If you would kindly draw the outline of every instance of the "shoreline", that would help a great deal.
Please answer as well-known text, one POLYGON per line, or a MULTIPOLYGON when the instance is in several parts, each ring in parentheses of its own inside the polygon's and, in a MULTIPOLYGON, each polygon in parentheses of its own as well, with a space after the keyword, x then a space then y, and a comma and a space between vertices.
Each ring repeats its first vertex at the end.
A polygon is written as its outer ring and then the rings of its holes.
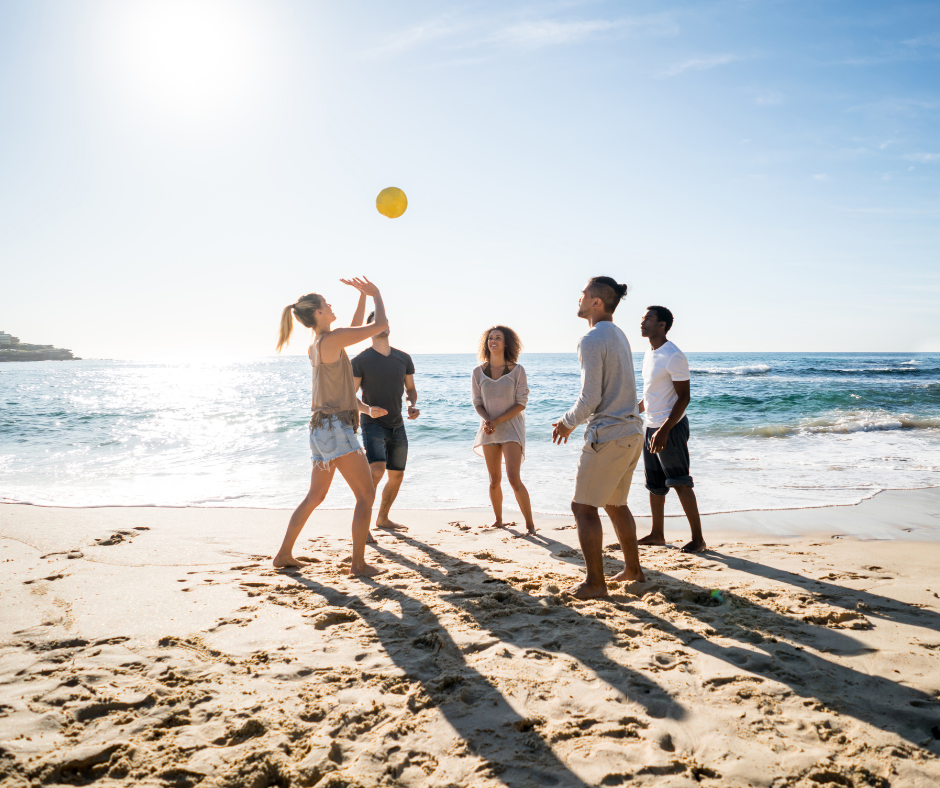
MULTIPOLYGON (((789 533, 780 530, 784 520, 793 519, 803 521, 813 518, 814 514, 833 513, 834 528, 842 528, 840 522, 847 519, 847 512, 857 513, 871 522, 887 523, 891 519, 886 511, 893 506, 916 508, 914 522, 898 527, 899 533, 909 533, 905 528, 917 529, 919 534, 930 537, 929 541, 940 540, 940 515, 931 514, 929 510, 940 512, 940 484, 917 488, 880 490, 856 503, 787 508, 743 509, 702 514, 703 528, 720 534, 757 531, 795 537, 818 534, 814 526, 805 526, 789 533)), ((231 506, 181 506, 143 505, 66 506, 6 501, 0 501, 0 507, 29 507, 46 510, 77 511, 161 511, 261 512, 290 513, 294 508, 231 506)), ((394 508, 395 513, 416 513, 421 515, 478 514, 485 518, 491 510, 486 506, 431 508, 394 508)), ((534 517, 548 521, 571 520, 571 515, 533 511, 534 517)), ((353 507, 319 507, 310 519, 320 515, 351 512, 353 507)), ((682 512, 665 514, 667 530, 672 520, 680 524, 675 530, 681 530, 686 518, 682 512)), ((650 516, 635 515, 639 530, 650 522, 650 516)), ((505 505, 508 520, 518 513, 513 506, 505 505)), ((860 535, 859 528, 841 530, 844 535, 860 535)), ((601 519, 608 519, 606 513, 600 510, 601 519)), ((853 523, 859 518, 852 516, 853 523)))

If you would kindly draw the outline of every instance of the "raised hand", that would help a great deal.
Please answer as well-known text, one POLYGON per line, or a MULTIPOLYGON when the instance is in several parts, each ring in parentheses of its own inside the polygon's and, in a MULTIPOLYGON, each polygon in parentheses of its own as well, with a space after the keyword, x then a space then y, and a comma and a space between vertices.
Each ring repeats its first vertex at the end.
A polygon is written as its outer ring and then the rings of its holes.
POLYGON ((353 287, 368 296, 375 296, 379 291, 378 287, 373 283, 369 281, 366 277, 354 277, 351 279, 339 279, 344 284, 353 287))
POLYGON ((420 415, 420 410, 413 406, 409 406, 407 411, 408 415, 408 419, 412 420, 418 418, 420 415))

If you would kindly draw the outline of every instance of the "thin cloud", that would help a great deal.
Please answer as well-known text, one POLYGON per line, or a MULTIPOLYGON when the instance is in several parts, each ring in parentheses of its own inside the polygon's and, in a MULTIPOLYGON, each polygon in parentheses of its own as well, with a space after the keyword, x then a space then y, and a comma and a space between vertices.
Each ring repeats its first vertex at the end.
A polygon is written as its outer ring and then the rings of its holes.
POLYGON ((940 33, 933 33, 902 41, 903 45, 913 48, 940 48, 940 33))
MULTIPOLYGON (((371 59, 402 54, 410 50, 440 42, 447 51, 488 50, 491 55, 496 48, 527 51, 556 46, 580 44, 604 34, 662 36, 676 35, 680 31, 671 13, 661 13, 629 18, 579 20, 535 19, 507 24, 490 19, 464 19, 459 22, 447 17, 431 20, 393 34, 377 46, 362 53, 361 57, 371 59)), ((489 58, 484 55, 478 57, 471 55, 455 62, 476 63, 489 58)))
POLYGON ((820 173, 812 175, 813 179, 818 181, 827 182, 831 180, 831 176, 826 173, 820 173))
POLYGON ((920 163, 929 163, 940 162, 940 153, 927 153, 922 152, 918 153, 910 154, 903 156, 906 160, 919 162, 920 163))
POLYGON ((377 58, 392 55, 397 55, 432 41, 452 36, 462 28, 448 24, 441 20, 431 20, 399 32, 388 38, 383 44, 362 53, 363 58, 377 58))
POLYGON ((776 91, 768 91, 757 95, 754 99, 754 103, 759 106, 772 106, 781 104, 786 98, 784 94, 776 91))
POLYGON ((621 26, 621 22, 605 20, 575 21, 563 22, 548 20, 542 20, 513 25, 496 33, 491 40, 525 48, 533 48, 582 42, 595 34, 608 31, 621 26))
POLYGON ((669 77, 676 76, 688 70, 706 70, 740 60, 738 56, 731 54, 724 54, 706 58, 697 58, 689 59, 673 65, 661 73, 662 76, 669 77))

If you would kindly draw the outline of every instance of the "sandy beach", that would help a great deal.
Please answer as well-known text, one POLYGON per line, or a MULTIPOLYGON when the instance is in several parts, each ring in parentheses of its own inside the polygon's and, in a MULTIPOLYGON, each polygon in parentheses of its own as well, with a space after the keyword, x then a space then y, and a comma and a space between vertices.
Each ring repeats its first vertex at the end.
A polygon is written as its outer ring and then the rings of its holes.
MULTIPOLYGON (((410 531, 401 537, 381 532, 368 555, 388 572, 369 582, 345 577, 341 561, 349 554, 349 511, 321 511, 310 520, 297 551, 312 561, 303 571, 275 571, 268 561, 287 523, 285 511, 238 509, 61 509, 11 505, 0 506, 0 610, 0 757, 4 785, 281 786, 802 786, 937 786, 940 771, 940 489, 884 493, 857 506, 708 516, 704 520, 711 552, 689 557, 670 547, 643 550, 648 585, 614 588, 608 600, 581 602, 561 594, 583 571, 572 517, 538 517, 539 536, 528 541, 485 528, 486 510, 398 512, 410 531), (862 540, 853 534, 863 524, 886 538, 862 540)), ((609 572, 622 566, 615 539, 606 522, 609 572)), ((668 519, 666 536, 682 544, 685 522, 668 519)))

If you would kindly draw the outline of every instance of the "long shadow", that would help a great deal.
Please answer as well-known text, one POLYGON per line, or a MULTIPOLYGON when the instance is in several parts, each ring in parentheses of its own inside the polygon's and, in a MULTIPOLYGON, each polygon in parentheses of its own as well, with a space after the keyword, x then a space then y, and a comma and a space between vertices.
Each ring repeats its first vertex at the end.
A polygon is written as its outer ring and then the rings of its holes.
POLYGON ((785 570, 772 567, 745 559, 709 550, 708 558, 723 563, 729 568, 794 586, 803 591, 823 598, 828 604, 855 612, 858 601, 862 602, 870 608, 864 611, 867 616, 930 629, 940 632, 940 614, 864 590, 858 590, 807 577, 785 570))
MULTIPOLYGON (((764 652, 759 654, 748 648, 722 646, 650 612, 633 609, 636 614, 656 624, 660 630, 680 639, 687 647, 717 658, 756 675, 785 684, 798 696, 814 699, 833 709, 886 731, 893 732, 910 742, 940 755, 940 701, 928 694, 883 677, 860 672, 776 640, 775 635, 787 637, 797 642, 813 645, 822 638, 828 650, 849 656, 871 652, 863 643, 841 631, 811 624, 748 601, 758 612, 760 619, 745 627, 738 616, 723 624, 722 637, 739 640, 764 652), (826 692, 822 681, 828 681, 838 689, 826 692)), ((815 593, 806 585, 817 584, 824 586, 828 594, 816 594, 834 606, 857 612, 853 599, 866 602, 871 608, 865 614, 899 622, 923 626, 925 616, 939 618, 931 611, 926 611, 868 592, 856 591, 709 550, 707 558, 721 561, 731 568, 794 584, 808 593, 815 593)), ((721 607, 711 607, 711 590, 654 570, 647 570, 648 576, 656 581, 669 599, 686 613, 711 623, 723 613, 721 607)), ((563 557, 553 550, 554 557, 567 563, 580 564, 577 555, 563 557)), ((605 564, 623 565, 621 561, 605 555, 605 564)))
MULTIPOLYGON (((940 741, 936 726, 940 725, 940 703, 932 696, 883 677, 860 672, 764 635, 772 633, 773 626, 792 629, 794 620, 756 604, 762 615, 771 617, 771 626, 749 629, 735 622, 738 631, 730 635, 726 631, 721 635, 747 642, 751 648, 720 645, 704 638, 693 630, 685 629, 655 614, 648 614, 661 630, 683 641, 685 646, 722 660, 748 672, 788 686, 798 696, 815 699, 829 708, 886 731, 894 733, 912 743, 940 755, 940 741)), ((856 643, 855 639, 826 629, 826 636, 856 643)), ((701 599, 708 599, 711 593, 705 588, 685 583, 698 591, 701 599)), ((803 631, 803 639, 813 639, 814 633, 803 631)), ((700 608, 713 613, 717 608, 700 608)), ((804 625, 801 629, 806 630, 813 625, 804 625)))
MULTIPOLYGON (((680 719, 686 715, 685 709, 661 687, 646 676, 610 659, 602 652, 605 646, 616 642, 618 633, 598 619, 583 615, 564 605, 555 605, 550 621, 543 627, 533 626, 531 617, 519 628, 494 627, 487 614, 467 602, 475 597, 486 596, 494 592, 482 588, 484 584, 505 583, 501 579, 490 576, 478 565, 467 562, 438 550, 407 535, 399 534, 398 540, 418 549, 436 561, 439 566, 420 564, 397 552, 380 545, 375 548, 400 565, 411 569, 446 590, 454 589, 456 577, 460 579, 461 592, 442 594, 442 598, 474 616, 478 626, 500 640, 522 648, 568 655, 592 668, 599 677, 618 692, 643 706, 650 717, 680 719), (559 619, 567 619, 568 623, 576 623, 584 635, 573 642, 557 634, 559 619), (471 572, 481 578, 476 582, 477 588, 467 588, 467 574, 471 572), (548 629, 547 636, 539 631, 548 629)), ((514 608, 517 614, 542 616, 547 611, 537 598, 513 588, 506 599, 514 607, 502 609, 496 621, 507 622, 502 614, 514 608)))
POLYGON ((390 587, 371 583, 383 597, 397 601, 402 606, 402 617, 371 608, 358 597, 338 591, 300 574, 290 574, 291 579, 308 589, 326 598, 330 604, 355 610, 372 628, 389 657, 409 678, 420 682, 425 694, 412 703, 414 712, 427 705, 435 705, 466 743, 470 751, 483 759, 495 777, 511 788, 538 788, 542 786, 557 786, 561 788, 587 788, 586 784, 563 763, 527 720, 518 714, 489 679, 469 665, 441 622, 423 603, 390 587), (486 728, 481 729, 471 712, 474 705, 486 706, 486 728), (424 651, 425 657, 416 659, 424 651))

